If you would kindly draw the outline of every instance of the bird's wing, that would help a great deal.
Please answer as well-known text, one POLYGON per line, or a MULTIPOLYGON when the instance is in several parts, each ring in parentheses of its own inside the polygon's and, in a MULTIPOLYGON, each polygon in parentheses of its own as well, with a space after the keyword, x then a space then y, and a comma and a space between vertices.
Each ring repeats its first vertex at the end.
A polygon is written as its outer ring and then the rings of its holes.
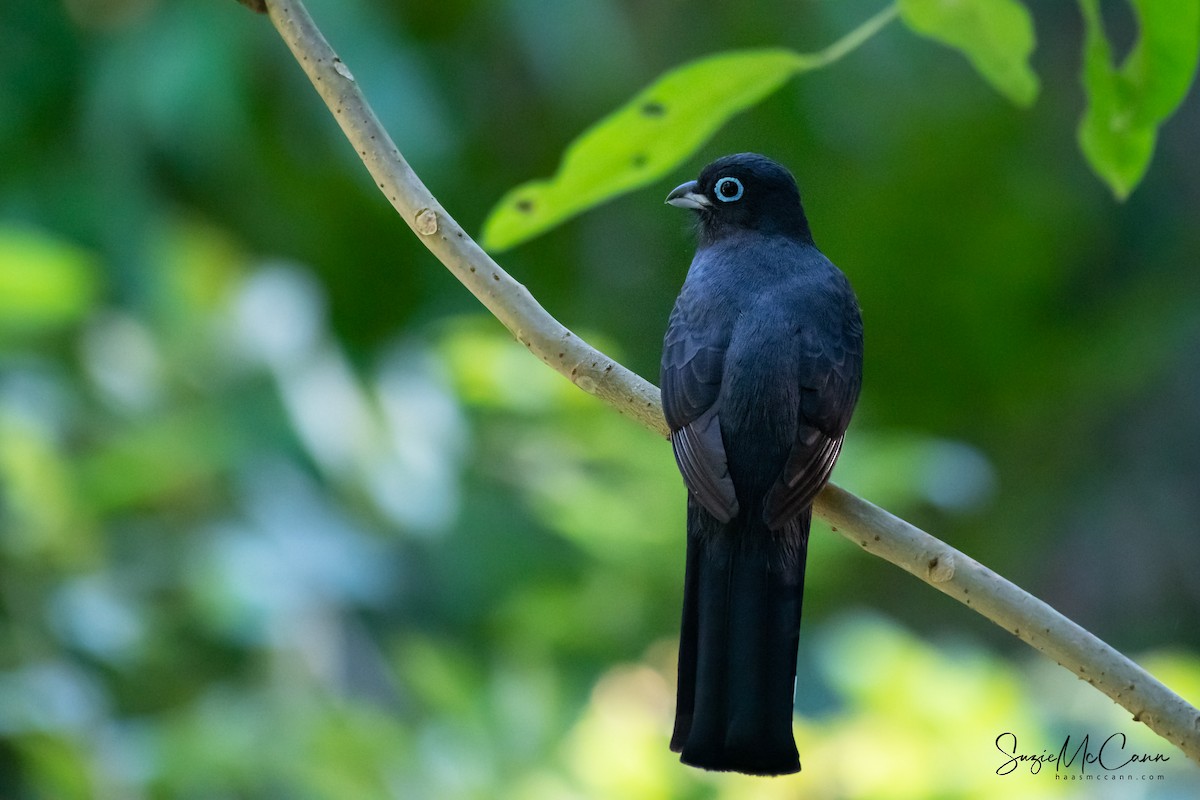
POLYGON ((686 297, 681 297, 670 317, 664 344, 661 378, 661 392, 665 416, 671 430, 670 438, 677 463, 687 487, 697 502, 721 522, 727 522, 738 513, 738 505, 732 480, 729 474, 719 418, 719 398, 728 336, 711 330, 690 315, 686 297))
POLYGON ((847 299, 847 313, 838 335, 821 334, 815 328, 803 328, 798 337, 799 353, 797 377, 800 388, 800 403, 796 438, 782 472, 766 498, 764 516, 769 528, 778 529, 811 503, 827 481, 840 452, 845 432, 856 403, 861 385, 863 344, 861 319, 850 295, 847 299))

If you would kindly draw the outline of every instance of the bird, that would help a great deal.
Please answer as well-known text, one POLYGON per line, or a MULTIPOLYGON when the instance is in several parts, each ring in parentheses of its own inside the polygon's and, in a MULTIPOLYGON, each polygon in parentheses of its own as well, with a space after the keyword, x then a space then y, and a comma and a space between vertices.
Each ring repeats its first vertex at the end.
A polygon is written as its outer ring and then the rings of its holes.
POLYGON ((678 669, 676 718, 670 746, 685 764, 709 770, 767 776, 797 773, 801 767, 792 726, 804 576, 813 502, 836 463, 862 384, 863 328, 858 301, 846 276, 815 246, 794 176, 782 165, 760 154, 740 153, 715 160, 668 195, 665 203, 695 212, 697 249, 668 321, 661 360, 661 397, 675 459, 687 489, 686 559, 678 669))

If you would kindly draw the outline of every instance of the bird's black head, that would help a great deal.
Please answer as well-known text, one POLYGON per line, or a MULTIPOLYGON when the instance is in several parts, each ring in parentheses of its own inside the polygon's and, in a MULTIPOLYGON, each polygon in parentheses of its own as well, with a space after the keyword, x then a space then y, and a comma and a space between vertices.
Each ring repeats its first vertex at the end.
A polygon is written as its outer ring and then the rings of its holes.
POLYGON ((696 211, 700 222, 699 235, 702 243, 710 243, 738 230, 755 230, 811 242, 812 238, 795 181, 790 172, 781 165, 761 155, 750 153, 741 153, 720 158, 704 168, 697 180, 680 185, 667 196, 666 203, 696 211))

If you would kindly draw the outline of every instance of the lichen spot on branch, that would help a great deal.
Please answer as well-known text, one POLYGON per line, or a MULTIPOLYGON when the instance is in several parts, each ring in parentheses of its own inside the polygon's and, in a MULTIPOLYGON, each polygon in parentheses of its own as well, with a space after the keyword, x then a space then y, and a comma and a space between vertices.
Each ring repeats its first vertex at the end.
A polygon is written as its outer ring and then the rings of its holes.
POLYGON ((931 583, 940 583, 948 581, 953 578, 955 572, 954 557, 950 554, 940 554, 932 558, 928 563, 928 577, 931 583))
POLYGON ((428 208, 422 208, 417 214, 414 220, 414 228, 419 235, 428 236, 435 234, 438 229, 438 221, 436 212, 432 209, 428 208))

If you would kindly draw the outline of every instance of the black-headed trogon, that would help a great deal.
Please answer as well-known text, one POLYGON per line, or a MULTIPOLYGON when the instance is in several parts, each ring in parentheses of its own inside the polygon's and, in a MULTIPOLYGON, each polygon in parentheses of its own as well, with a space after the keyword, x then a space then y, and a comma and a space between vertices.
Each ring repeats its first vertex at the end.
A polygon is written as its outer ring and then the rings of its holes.
POLYGON ((686 576, 679 656, 676 722, 671 745, 685 763, 707 769, 762 775, 790 774, 801 769, 791 726, 804 573, 813 499, 829 479, 858 397, 862 376, 863 332, 858 302, 845 276, 815 246, 793 177, 784 167, 762 156, 746 153, 721 158, 669 194, 667 203, 695 211, 698 219, 698 248, 668 323, 662 359, 661 392, 673 450, 688 491, 686 576))

